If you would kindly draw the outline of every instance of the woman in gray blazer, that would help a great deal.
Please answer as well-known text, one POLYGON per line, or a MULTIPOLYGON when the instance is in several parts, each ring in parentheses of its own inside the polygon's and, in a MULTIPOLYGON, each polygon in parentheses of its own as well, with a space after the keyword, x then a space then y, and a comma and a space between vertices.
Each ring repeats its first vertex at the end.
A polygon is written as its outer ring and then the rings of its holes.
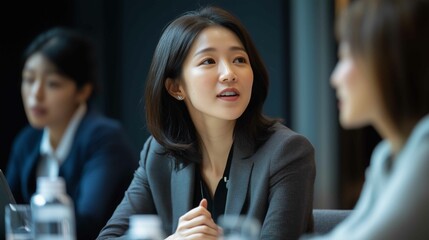
POLYGON ((207 7, 198 11, 188 12, 170 23, 164 31, 156 48, 147 79, 145 97, 147 124, 152 135, 146 142, 141 153, 140 165, 124 198, 107 224, 99 235, 99 239, 108 239, 122 236, 127 232, 129 216, 137 214, 157 214, 162 220, 164 233, 171 239, 218 239, 223 232, 217 225, 218 216, 223 214, 240 215, 256 219, 261 223, 260 239, 296 239, 304 232, 312 229, 312 210, 313 186, 315 175, 314 150, 307 138, 292 131, 277 121, 262 115, 262 108, 268 91, 268 74, 248 33, 238 19, 220 8, 207 7))

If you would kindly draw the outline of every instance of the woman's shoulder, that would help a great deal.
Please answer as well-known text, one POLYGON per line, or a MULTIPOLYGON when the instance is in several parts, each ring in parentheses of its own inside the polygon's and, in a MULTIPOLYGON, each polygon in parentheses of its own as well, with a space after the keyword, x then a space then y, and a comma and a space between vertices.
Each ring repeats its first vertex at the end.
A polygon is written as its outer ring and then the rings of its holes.
POLYGON ((168 155, 165 148, 151 135, 146 140, 140 153, 140 161, 141 159, 143 165, 149 164, 151 166, 156 168, 156 166, 166 166, 165 161, 169 161, 173 160, 172 156, 168 155))
POLYGON ((27 125, 20 131, 15 139, 15 142, 31 142, 42 139, 41 138, 43 133, 43 129, 39 129, 33 128, 31 125, 27 125))
POLYGON ((306 137, 292 130, 283 124, 281 123, 274 123, 270 128, 271 135, 258 149, 256 153, 257 154, 269 155, 274 156, 297 155, 301 155, 305 156, 314 154, 314 147, 306 137))
POLYGON ((92 146, 93 148, 110 147, 130 148, 133 152, 138 150, 134 149, 128 136, 120 122, 114 119, 109 118, 101 114, 92 112, 88 112, 84 117, 79 125, 78 129, 77 129, 74 141, 81 146, 92 146))
POLYGON ((81 126, 89 129, 98 130, 120 130, 122 129, 122 125, 118 120, 108 117, 97 111, 92 110, 92 111, 87 112, 82 120, 81 125, 81 126))
MULTIPOLYGON (((306 137, 292 130, 286 126, 280 123, 275 123, 270 129, 272 133, 268 139, 258 149, 253 156, 254 161, 262 166, 266 165, 268 158, 270 163, 269 166, 273 172, 291 165, 289 164, 294 164, 294 166, 307 166, 304 169, 310 173, 315 171, 314 157, 315 153, 314 147, 306 137)), ((294 168, 287 167, 289 170, 293 170, 294 168)))
POLYGON ((123 140, 126 135, 125 130, 122 124, 117 120, 106 116, 98 112, 94 111, 90 111, 86 113, 79 126, 77 132, 78 135, 88 139, 105 139, 107 138, 113 141, 118 140, 123 140))
POLYGON ((166 151, 165 150, 165 149, 151 134, 146 140, 143 146, 143 151, 160 152, 166 151))
POLYGON ((407 145, 418 145, 423 141, 428 141, 429 137, 429 114, 428 114, 419 121, 414 128, 412 132, 408 141, 407 140, 407 145))
POLYGON ((429 114, 419 121, 413 130, 410 136, 403 149, 400 153, 398 157, 400 162, 403 162, 404 166, 409 165, 407 164, 412 164, 416 166, 426 166, 426 169, 429 165, 429 147, 428 149, 429 141, 429 114))
POLYGON ((312 147, 312 145, 308 139, 303 135, 294 131, 285 125, 279 122, 277 122, 271 126, 270 130, 272 133, 268 139, 266 143, 272 143, 276 144, 285 143, 293 143, 298 142, 301 144, 307 145, 312 147))
POLYGON ((20 130, 20 131, 15 138, 13 142, 12 149, 12 151, 17 153, 19 152, 21 153, 31 151, 35 148, 38 148, 43 134, 43 129, 38 129, 34 128, 30 125, 27 125, 27 126, 20 130))

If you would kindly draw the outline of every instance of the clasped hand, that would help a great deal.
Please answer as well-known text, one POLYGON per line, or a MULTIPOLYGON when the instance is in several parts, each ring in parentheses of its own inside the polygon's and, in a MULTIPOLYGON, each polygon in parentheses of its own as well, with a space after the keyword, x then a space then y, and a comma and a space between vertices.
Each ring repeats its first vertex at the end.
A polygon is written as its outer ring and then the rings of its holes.
POLYGON ((206 199, 202 199, 198 207, 192 209, 185 214, 180 217, 179 220, 178 226, 175 233, 167 238, 167 240, 186 240, 197 240, 201 239, 208 240, 217 240, 222 234, 222 229, 218 226, 216 224, 212 218, 210 213, 207 209, 208 203, 206 199))

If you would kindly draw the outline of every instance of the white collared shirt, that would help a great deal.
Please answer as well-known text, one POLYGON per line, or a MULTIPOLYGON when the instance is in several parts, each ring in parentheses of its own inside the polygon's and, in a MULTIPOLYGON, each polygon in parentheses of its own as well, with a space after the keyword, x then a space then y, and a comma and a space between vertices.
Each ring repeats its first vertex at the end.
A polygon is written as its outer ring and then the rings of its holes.
POLYGON ((54 177, 58 176, 60 167, 68 156, 71 149, 74 137, 78 127, 87 110, 88 109, 85 103, 79 106, 70 121, 60 141, 56 150, 53 149, 49 140, 49 129, 45 127, 43 134, 41 142, 40 149, 41 158, 37 168, 37 177, 44 176, 54 177))

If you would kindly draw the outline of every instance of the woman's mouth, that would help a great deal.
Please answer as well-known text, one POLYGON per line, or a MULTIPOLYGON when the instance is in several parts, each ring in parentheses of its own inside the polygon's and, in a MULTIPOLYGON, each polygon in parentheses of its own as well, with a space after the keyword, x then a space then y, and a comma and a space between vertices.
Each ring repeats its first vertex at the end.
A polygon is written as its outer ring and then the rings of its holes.
POLYGON ((217 97, 217 98, 228 101, 234 101, 238 99, 240 95, 238 90, 234 88, 227 88, 229 89, 225 89, 218 94, 217 97))
POLYGON ((31 107, 30 110, 30 114, 36 117, 42 117, 47 114, 47 112, 46 108, 37 106, 33 107, 31 107))

